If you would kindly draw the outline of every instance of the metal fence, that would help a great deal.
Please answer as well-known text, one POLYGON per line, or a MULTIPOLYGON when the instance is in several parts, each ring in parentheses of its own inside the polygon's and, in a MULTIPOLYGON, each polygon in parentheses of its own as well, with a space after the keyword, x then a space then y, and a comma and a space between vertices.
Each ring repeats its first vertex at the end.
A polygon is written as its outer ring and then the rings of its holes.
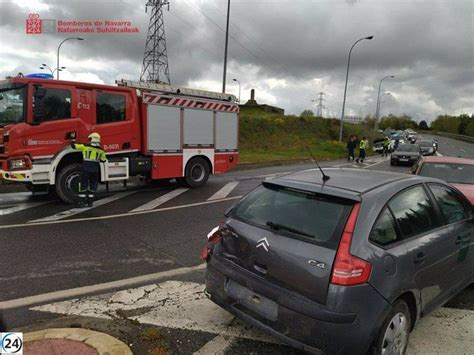
POLYGON ((454 134, 445 132, 436 132, 437 135, 446 137, 463 141, 467 142, 474 143, 474 137, 465 135, 454 134))

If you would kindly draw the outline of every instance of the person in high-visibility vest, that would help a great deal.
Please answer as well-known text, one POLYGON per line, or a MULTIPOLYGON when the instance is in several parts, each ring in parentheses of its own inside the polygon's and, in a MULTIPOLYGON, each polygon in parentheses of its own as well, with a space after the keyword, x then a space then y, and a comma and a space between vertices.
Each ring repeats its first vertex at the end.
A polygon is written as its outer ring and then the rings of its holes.
POLYGON ((83 161, 82 165, 81 180, 79 184, 79 192, 78 196, 83 204, 87 203, 88 207, 92 207, 100 176, 100 167, 99 162, 106 162, 107 160, 105 153, 100 144, 101 138, 98 133, 94 132, 89 135, 89 144, 78 144, 72 141, 71 146, 74 149, 82 152, 83 161))
POLYGON ((359 144, 359 158, 355 161, 358 163, 362 163, 366 156, 366 151, 369 147, 369 143, 365 136, 363 137, 359 144))
POLYGON ((383 143, 383 148, 382 157, 387 157, 388 155, 389 151, 390 139, 389 141, 388 137, 385 137, 383 143))

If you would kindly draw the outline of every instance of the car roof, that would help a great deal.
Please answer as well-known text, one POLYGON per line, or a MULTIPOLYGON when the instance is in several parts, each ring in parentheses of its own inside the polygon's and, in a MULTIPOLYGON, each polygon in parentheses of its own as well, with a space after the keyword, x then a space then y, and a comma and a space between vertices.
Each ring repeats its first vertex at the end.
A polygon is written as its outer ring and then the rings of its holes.
POLYGON ((421 182, 434 180, 435 179, 413 175, 380 171, 360 169, 334 168, 327 168, 322 170, 331 178, 324 183, 319 169, 312 169, 286 175, 270 181, 272 183, 288 187, 301 189, 317 193, 323 193, 326 191, 327 194, 355 200, 360 200, 360 195, 377 188, 385 185, 409 179, 421 182))
POLYGON ((455 157, 441 156, 429 156, 421 158, 423 159, 423 163, 452 163, 470 165, 474 165, 474 159, 462 158, 455 157))

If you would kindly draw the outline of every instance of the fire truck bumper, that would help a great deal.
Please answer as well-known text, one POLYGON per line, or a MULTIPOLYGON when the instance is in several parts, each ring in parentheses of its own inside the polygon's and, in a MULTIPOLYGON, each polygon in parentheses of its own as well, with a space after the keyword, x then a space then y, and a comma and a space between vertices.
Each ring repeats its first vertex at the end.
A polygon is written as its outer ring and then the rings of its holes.
POLYGON ((11 181, 22 182, 32 182, 32 177, 31 170, 17 171, 8 171, 0 170, 0 177, 5 180, 11 181))

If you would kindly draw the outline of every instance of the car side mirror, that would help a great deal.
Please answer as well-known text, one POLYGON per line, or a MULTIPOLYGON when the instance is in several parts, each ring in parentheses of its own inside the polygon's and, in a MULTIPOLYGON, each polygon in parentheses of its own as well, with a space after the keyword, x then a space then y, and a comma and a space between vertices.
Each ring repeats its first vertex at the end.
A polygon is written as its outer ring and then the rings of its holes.
POLYGON ((44 88, 40 85, 35 85, 35 89, 33 97, 34 97, 33 119, 36 125, 43 121, 45 116, 45 105, 46 89, 44 88))

